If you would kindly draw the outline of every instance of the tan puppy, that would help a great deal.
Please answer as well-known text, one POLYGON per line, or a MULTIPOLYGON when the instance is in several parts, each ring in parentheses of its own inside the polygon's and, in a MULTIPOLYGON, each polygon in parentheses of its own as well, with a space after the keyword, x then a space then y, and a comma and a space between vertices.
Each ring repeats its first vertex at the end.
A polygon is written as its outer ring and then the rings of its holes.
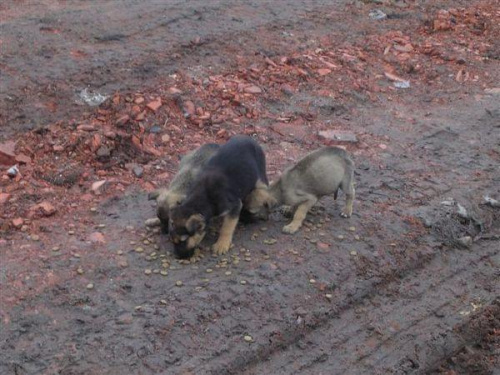
POLYGON ((353 173, 354 175, 354 164, 345 150, 335 147, 324 147, 309 154, 293 166, 286 169, 277 181, 270 184, 269 191, 271 199, 264 199, 256 195, 250 195, 245 203, 247 209, 252 215, 263 216, 262 212, 267 210, 266 206, 278 204, 288 206, 293 214, 293 219, 291 223, 283 227, 282 232, 292 234, 297 232, 306 217, 307 213, 322 196, 333 194, 336 200, 339 187, 346 195, 346 204, 341 214, 342 217, 351 217, 355 195, 353 173))
POLYGON ((170 210, 181 203, 185 198, 192 186, 194 181, 198 177, 206 163, 218 150, 221 146, 212 143, 203 145, 197 149, 189 153, 182 158, 179 165, 179 171, 174 177, 167 189, 159 189, 152 192, 147 196, 149 200, 157 199, 157 214, 163 232, 168 234, 168 225, 170 214, 170 210))

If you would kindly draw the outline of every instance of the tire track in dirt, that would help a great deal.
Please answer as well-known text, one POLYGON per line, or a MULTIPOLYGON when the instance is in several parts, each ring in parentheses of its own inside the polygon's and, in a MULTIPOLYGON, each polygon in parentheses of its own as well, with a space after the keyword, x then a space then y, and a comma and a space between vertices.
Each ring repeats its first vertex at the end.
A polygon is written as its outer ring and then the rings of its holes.
MULTIPOLYGON (((413 264, 400 273, 401 281, 375 284, 365 290, 362 296, 345 304, 337 310, 329 311, 326 316, 309 327, 306 334, 291 331, 284 342, 241 355, 225 364, 206 369, 207 373, 232 373, 259 374, 263 373, 284 374, 321 374, 321 368, 331 368, 333 374, 425 373, 445 358, 463 347, 464 343, 454 328, 468 323, 471 313, 493 303, 495 299, 490 296, 500 294, 500 286, 493 281, 500 276, 497 266, 500 262, 500 251, 481 243, 471 252, 455 251, 451 254, 440 254, 428 262, 423 262, 416 268, 413 264), (479 289, 475 284, 476 267, 483 262, 482 277, 490 277, 491 283, 489 292, 479 289), (448 268, 443 269, 443 258, 448 258, 448 268), (400 357, 401 352, 409 354, 404 358, 400 357), (365 344, 360 348, 360 342, 365 344)), ((232 358, 233 352, 227 355, 232 358)))

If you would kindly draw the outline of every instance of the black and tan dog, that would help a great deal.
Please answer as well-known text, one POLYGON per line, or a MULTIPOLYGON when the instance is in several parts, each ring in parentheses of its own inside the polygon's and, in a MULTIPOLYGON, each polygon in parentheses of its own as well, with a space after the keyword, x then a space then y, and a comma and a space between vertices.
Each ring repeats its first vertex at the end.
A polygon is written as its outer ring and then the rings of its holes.
POLYGON ((236 227, 243 204, 243 200, 251 194, 255 195, 255 202, 260 197, 267 194, 267 188, 268 182, 266 174, 265 157, 264 152, 257 142, 250 137, 241 135, 232 137, 225 145, 221 146, 217 153, 209 160, 199 177, 195 182, 192 189, 181 205, 171 210, 169 232, 175 248, 175 254, 181 258, 191 257, 195 249, 205 236, 208 222, 212 217, 223 217, 223 222, 218 239, 212 247, 215 254, 225 254, 231 246, 233 234, 236 227))
POLYGON ((156 199, 157 205, 157 215, 163 232, 168 234, 168 227, 170 212, 172 208, 178 205, 185 199, 195 180, 200 174, 208 160, 219 150, 220 145, 211 143, 204 145, 182 157, 179 166, 179 170, 169 185, 168 189, 159 189, 152 192, 147 196, 149 200, 156 199))
POLYGON ((286 169, 277 181, 271 183, 268 193, 275 202, 264 196, 250 195, 245 203, 248 211, 254 215, 259 215, 267 210, 265 203, 285 205, 294 213, 292 222, 283 227, 283 232, 293 234, 300 228, 308 212, 322 196, 333 194, 336 200, 339 188, 346 194, 346 204, 341 214, 342 217, 350 217, 352 213, 355 194, 354 183, 354 164, 346 151, 336 147, 324 147, 307 155, 296 164, 286 169))

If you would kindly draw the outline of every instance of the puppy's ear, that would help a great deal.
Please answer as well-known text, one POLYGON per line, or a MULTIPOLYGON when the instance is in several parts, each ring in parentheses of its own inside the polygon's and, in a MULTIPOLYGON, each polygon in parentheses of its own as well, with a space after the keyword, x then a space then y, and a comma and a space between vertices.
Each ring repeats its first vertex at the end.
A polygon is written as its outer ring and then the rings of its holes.
POLYGON ((256 189, 254 198, 259 204, 264 206, 268 208, 271 208, 277 205, 277 200, 271 195, 267 189, 256 189))
POLYGON ((157 199, 160 194, 160 189, 158 189, 153 191, 148 194, 148 200, 153 200, 157 199))
POLYGON ((186 222, 186 228, 188 232, 192 234, 202 232, 205 228, 205 221, 204 217, 200 214, 195 214, 191 216, 190 216, 188 220, 186 222))
POLYGON ((168 190, 163 188, 159 189, 157 189, 153 191, 148 194, 148 200, 159 200, 157 199, 161 196, 165 196, 168 192, 168 190))

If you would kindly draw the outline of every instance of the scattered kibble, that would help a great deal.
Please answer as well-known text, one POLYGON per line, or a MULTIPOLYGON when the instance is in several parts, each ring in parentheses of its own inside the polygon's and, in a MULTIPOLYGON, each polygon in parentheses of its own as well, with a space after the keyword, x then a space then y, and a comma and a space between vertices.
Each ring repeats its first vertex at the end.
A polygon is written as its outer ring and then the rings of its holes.
POLYGON ((161 301, 160 299, 160 303, 164 305, 167 305, 167 301, 162 299, 161 301))
POLYGON ((207 269, 206 270, 207 273, 211 273, 214 271, 210 268, 209 268, 207 269))
POLYGON ((243 280, 241 280, 240 283, 242 285, 246 285, 247 283, 247 281, 243 280))
POLYGON ((353 256, 356 256, 357 255, 357 251, 353 250, 351 252, 350 250, 350 254, 353 256))
POLYGON ((94 288, 94 284, 92 283, 89 283, 89 285, 88 283, 86 287, 89 291, 90 290, 94 288))
POLYGON ((227 276, 229 276, 233 273, 230 271, 226 271, 225 274, 227 276))
POLYGON ((176 281, 175 285, 179 287, 183 286, 183 282, 179 280, 180 281, 176 281))
POLYGON ((316 282, 316 280, 315 279, 311 279, 308 281, 312 284, 315 284, 316 282))
POLYGON ((152 270, 150 269, 145 269, 144 273, 147 275, 150 275, 152 272, 152 270))
POLYGON ((272 245, 277 243, 277 239, 267 239, 262 242, 267 245, 272 245))
POLYGON ((136 251, 134 252, 141 253, 145 250, 141 247, 138 247, 134 250, 136 251))
POLYGON ((161 270, 160 273, 161 275, 166 276, 168 275, 168 272, 165 270, 161 270))
POLYGON ((356 231, 356 228, 353 226, 349 227, 348 230, 352 232, 356 231))
POLYGON ((244 338, 245 341, 248 342, 252 342, 253 340, 252 336, 248 335, 245 335, 244 338))
POLYGON ((325 294, 325 297, 328 299, 332 299, 333 297, 333 295, 331 294, 325 294))
POLYGON ((119 250, 117 251, 117 255, 123 255, 123 251, 119 250))
POLYGON ((77 273, 81 275, 85 272, 84 271, 80 266, 77 270, 77 273))

